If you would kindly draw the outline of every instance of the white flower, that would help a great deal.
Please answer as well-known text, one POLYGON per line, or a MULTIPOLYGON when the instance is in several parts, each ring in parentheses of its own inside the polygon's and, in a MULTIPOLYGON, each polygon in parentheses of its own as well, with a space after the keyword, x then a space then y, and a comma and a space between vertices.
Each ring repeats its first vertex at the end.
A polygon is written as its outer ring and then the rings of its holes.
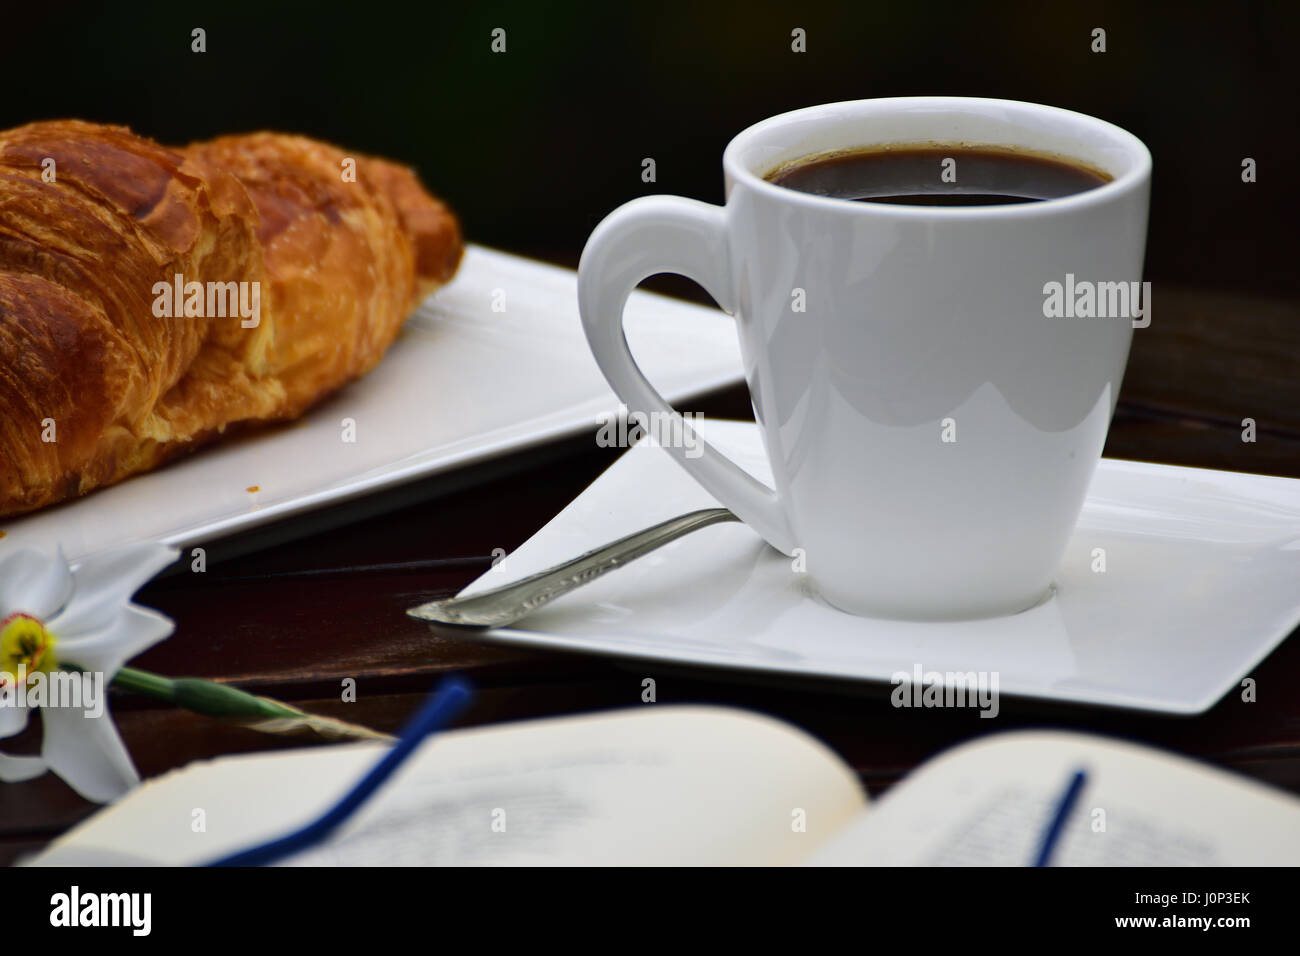
MULTIPOLYGON (((141 543, 118 548, 86 559, 73 571, 61 554, 51 557, 31 549, 14 552, 0 560, 0 736, 0 741, 24 731, 31 707, 25 699, 34 687, 21 686, 43 682, 34 676, 70 664, 92 675, 102 675, 102 691, 124 663, 169 635, 174 627, 169 618, 130 603, 132 594, 179 555, 176 550, 156 543, 141 543)), ((92 716, 81 706, 42 706, 43 743, 40 756, 11 756, 0 752, 0 781, 23 781, 52 770, 85 798, 101 803, 117 798, 139 782, 138 774, 104 705, 92 716)))

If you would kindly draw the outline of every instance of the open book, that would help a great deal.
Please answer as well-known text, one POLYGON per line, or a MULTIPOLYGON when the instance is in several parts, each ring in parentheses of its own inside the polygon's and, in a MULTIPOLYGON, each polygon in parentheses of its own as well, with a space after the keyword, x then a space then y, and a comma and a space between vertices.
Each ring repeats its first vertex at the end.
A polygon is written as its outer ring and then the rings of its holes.
MULTIPOLYGON (((910 774, 870 807, 853 771, 821 743, 786 723, 732 709, 648 704, 637 710, 447 732, 426 741, 402 768, 327 844, 301 852, 285 862, 299 865, 554 864, 844 865, 871 864, 1025 864, 1031 861, 1069 780, 1082 768, 1087 780, 1062 829, 1052 861, 1057 864, 1294 864, 1300 861, 1300 800, 1264 785, 1158 751, 1074 733, 1014 732, 990 735, 947 751, 910 774)), ((29 864, 201 863, 294 830, 332 805, 378 758, 383 745, 350 744, 225 758, 195 764, 148 782, 60 838, 29 864)))

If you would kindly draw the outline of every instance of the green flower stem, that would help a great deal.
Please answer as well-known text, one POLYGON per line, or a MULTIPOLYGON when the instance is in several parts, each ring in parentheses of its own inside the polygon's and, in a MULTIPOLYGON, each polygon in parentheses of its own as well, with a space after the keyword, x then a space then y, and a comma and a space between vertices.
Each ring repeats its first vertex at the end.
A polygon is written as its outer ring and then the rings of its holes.
POLYGON ((301 716, 302 712, 271 699, 253 695, 230 686, 199 679, 186 678, 173 680, 174 700, 178 706, 207 716, 241 718, 267 718, 301 716))
MULTIPOLYGON (((290 705, 209 680, 190 678, 173 679, 131 667, 121 667, 111 682, 111 686, 123 691, 151 697, 204 716, 233 719, 262 732, 277 734, 311 733, 330 739, 373 740, 392 740, 391 736, 346 721, 310 714, 290 705)), ((72 665, 63 664, 66 670, 81 670, 72 665)))
MULTIPOLYGON (((131 667, 121 667, 111 682, 112 686, 121 690, 155 698, 206 716, 245 719, 259 719, 302 716, 302 711, 271 699, 251 694, 233 687, 206 680, 191 678, 172 679, 131 667)), ((68 670, 80 669, 65 665, 68 670)))
POLYGON ((174 702, 174 681, 164 677, 129 667, 122 667, 112 680, 112 685, 122 690, 168 701, 174 702))

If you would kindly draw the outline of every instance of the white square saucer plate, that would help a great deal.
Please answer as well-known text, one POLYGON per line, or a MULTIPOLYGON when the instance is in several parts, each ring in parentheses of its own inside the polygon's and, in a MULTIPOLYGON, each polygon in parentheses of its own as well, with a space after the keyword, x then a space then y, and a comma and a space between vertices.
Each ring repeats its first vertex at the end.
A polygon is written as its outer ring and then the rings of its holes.
MULTIPOLYGON (((727 523, 698 531, 555 601, 513 627, 473 633, 472 640, 726 669, 886 683, 899 671, 998 673, 1000 694, 1188 715, 1203 712, 1234 687, 1300 623, 1300 480, 1103 459, 1094 476, 1081 516, 1056 579, 1055 593, 1038 606, 1013 616, 967 622, 919 623, 851 616, 822 602, 790 561, 741 524, 727 523), (1105 549, 1105 571, 1095 571, 1097 548, 1105 549)), ((660 449, 644 443, 631 449, 538 533, 461 593, 474 593, 538 571, 675 515, 719 504, 660 449)), ((761 480, 771 480, 756 425, 706 420, 701 433, 761 480)))

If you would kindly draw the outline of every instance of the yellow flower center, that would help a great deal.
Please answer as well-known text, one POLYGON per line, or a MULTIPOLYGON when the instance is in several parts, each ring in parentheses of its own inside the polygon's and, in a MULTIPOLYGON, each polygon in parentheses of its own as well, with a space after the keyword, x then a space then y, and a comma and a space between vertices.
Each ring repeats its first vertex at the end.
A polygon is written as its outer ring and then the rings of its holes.
POLYGON ((25 613, 14 613, 0 621, 0 688, 5 688, 12 680, 23 684, 27 677, 38 671, 49 672, 55 669, 57 663, 54 651, 55 639, 39 619, 25 613))

